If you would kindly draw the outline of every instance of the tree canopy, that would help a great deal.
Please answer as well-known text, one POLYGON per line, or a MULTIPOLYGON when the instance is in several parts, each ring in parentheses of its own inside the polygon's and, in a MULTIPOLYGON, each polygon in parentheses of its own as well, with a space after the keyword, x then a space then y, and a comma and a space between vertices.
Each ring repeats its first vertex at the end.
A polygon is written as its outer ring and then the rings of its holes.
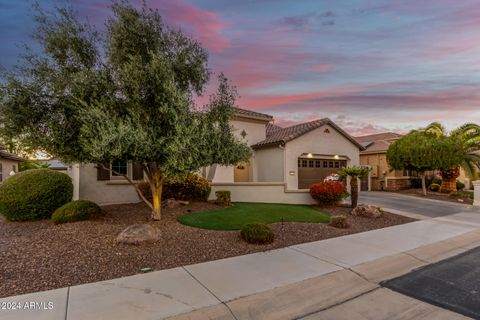
MULTIPOLYGON (((67 8, 60 8, 52 16, 38 12, 36 20, 38 26, 35 36, 42 49, 42 54, 26 54, 21 65, 13 72, 3 76, 4 84, 0 97, 0 122, 4 124, 3 135, 16 138, 21 143, 39 148, 65 162, 102 162, 114 160, 133 160, 141 163, 156 198, 160 194, 163 178, 177 174, 183 174, 201 167, 216 164, 229 165, 250 159, 251 150, 233 135, 229 122, 237 95, 235 89, 223 74, 218 75, 219 87, 206 106, 197 107, 194 96, 202 94, 210 78, 210 72, 207 65, 207 52, 199 43, 183 33, 164 24, 158 11, 150 9, 144 4, 140 10, 125 1, 113 1, 112 16, 106 20, 106 31, 100 32, 86 23, 80 22, 73 11, 67 8)), ((157 210, 156 217, 160 215, 160 203, 148 204, 157 210)))

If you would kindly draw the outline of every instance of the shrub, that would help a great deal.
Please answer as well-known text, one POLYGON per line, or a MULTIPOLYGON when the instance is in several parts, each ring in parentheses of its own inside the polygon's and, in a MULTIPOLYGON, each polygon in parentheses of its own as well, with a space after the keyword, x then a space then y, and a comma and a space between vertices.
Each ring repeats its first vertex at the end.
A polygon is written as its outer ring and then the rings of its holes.
POLYGON ((458 191, 452 192, 448 195, 451 197, 454 198, 468 198, 473 199, 473 192, 464 191, 458 190, 458 191))
POLYGON ((330 222, 329 225, 334 227, 337 228, 348 228, 349 226, 348 222, 347 221, 347 217, 344 215, 336 215, 338 216, 333 216, 330 218, 330 222))
POLYGON ((216 198, 216 203, 223 206, 230 206, 231 204, 231 192, 227 190, 219 190, 215 192, 216 198))
MULTIPOLYGON (((163 183, 162 200, 170 199, 173 198, 179 200, 190 200, 207 201, 209 194, 210 196, 211 187, 210 183, 204 178, 196 174, 192 173, 185 176, 179 176, 170 178, 163 183)), ((137 185, 147 200, 152 201, 152 196, 150 187, 147 182, 143 182, 137 185)))
POLYGON ((181 176, 175 177, 168 179, 164 185, 163 193, 162 198, 167 199, 173 198, 179 200, 194 200, 205 201, 207 200, 211 190, 211 186, 209 182, 204 178, 196 174, 192 173, 185 176, 181 176))
POLYGON ((8 220, 15 221, 23 221, 50 218, 54 210, 60 207, 71 200, 73 195, 73 185, 71 179, 68 175, 49 169, 34 169, 21 172, 3 182, 0 186, 0 214, 4 215, 8 220))
POLYGON ((335 204, 349 195, 346 191, 346 187, 342 183, 334 181, 326 181, 321 183, 313 184, 310 188, 310 194, 312 198, 316 200, 319 204, 324 205, 328 205, 335 204))
POLYGON ((79 200, 75 201, 72 201, 55 210, 52 216, 52 221, 56 224, 79 221, 88 219, 93 216, 101 213, 101 209, 98 205, 93 202, 85 200, 79 200))
POLYGON ((413 188, 417 189, 422 188, 422 180, 419 178, 412 178, 411 181, 411 188, 413 188))
POLYGON ((465 188, 465 184, 460 181, 457 180, 456 183, 456 189, 459 191, 464 189, 465 188))
POLYGON ((440 185, 435 183, 432 183, 429 187, 430 190, 433 191, 438 192, 440 189, 440 185))
POLYGON ((249 243, 256 244, 268 244, 274 242, 274 235, 272 231, 266 224, 260 223, 250 223, 252 224, 247 224, 242 227, 241 232, 241 238, 249 243))

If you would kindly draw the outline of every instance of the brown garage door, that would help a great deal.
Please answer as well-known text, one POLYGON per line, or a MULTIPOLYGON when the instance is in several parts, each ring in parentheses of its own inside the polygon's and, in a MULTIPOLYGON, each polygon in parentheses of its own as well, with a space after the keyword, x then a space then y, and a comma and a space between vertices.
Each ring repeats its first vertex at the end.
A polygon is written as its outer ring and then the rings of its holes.
POLYGON ((346 160, 319 159, 318 159, 304 158, 298 158, 298 189, 308 189, 310 185, 316 183, 321 182, 330 174, 335 173, 342 168, 346 166, 346 160))

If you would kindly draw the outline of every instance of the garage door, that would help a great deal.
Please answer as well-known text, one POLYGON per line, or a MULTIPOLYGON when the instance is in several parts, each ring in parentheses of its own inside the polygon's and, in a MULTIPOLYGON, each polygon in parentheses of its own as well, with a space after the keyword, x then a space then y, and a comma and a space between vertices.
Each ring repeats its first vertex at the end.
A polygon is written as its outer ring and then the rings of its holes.
POLYGON ((298 158, 298 189, 308 189, 310 185, 315 183, 322 182, 325 178, 327 176, 338 171, 342 168, 346 166, 346 160, 319 159, 303 158, 298 158))

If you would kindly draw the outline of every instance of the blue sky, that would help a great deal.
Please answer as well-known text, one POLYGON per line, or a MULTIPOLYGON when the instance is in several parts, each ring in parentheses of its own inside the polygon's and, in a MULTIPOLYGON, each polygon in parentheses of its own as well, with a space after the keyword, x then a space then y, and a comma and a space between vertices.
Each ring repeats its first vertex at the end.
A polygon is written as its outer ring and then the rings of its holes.
MULTIPOLYGON (((243 1, 197 0, 160 1, 151 0, 146 4, 159 9, 166 22, 179 27, 203 43, 210 53, 209 67, 215 72, 223 71, 237 86, 240 94, 238 105, 274 115, 279 123, 285 125, 326 117, 330 118, 355 135, 385 131, 405 131, 437 120, 452 128, 468 121, 480 122, 480 35, 477 30, 480 25, 480 1, 458 1, 436 0, 408 1, 243 1)), ((33 29, 31 2, 0 0, 0 35, 1 47, 0 64, 10 69, 20 52, 19 43, 33 44, 29 35, 33 29)), ((70 2, 81 15, 100 27, 109 12, 109 1, 97 0, 78 0, 70 2)), ((43 0, 40 5, 47 8, 65 1, 43 0)), ((141 1, 131 0, 136 5, 141 1)))

